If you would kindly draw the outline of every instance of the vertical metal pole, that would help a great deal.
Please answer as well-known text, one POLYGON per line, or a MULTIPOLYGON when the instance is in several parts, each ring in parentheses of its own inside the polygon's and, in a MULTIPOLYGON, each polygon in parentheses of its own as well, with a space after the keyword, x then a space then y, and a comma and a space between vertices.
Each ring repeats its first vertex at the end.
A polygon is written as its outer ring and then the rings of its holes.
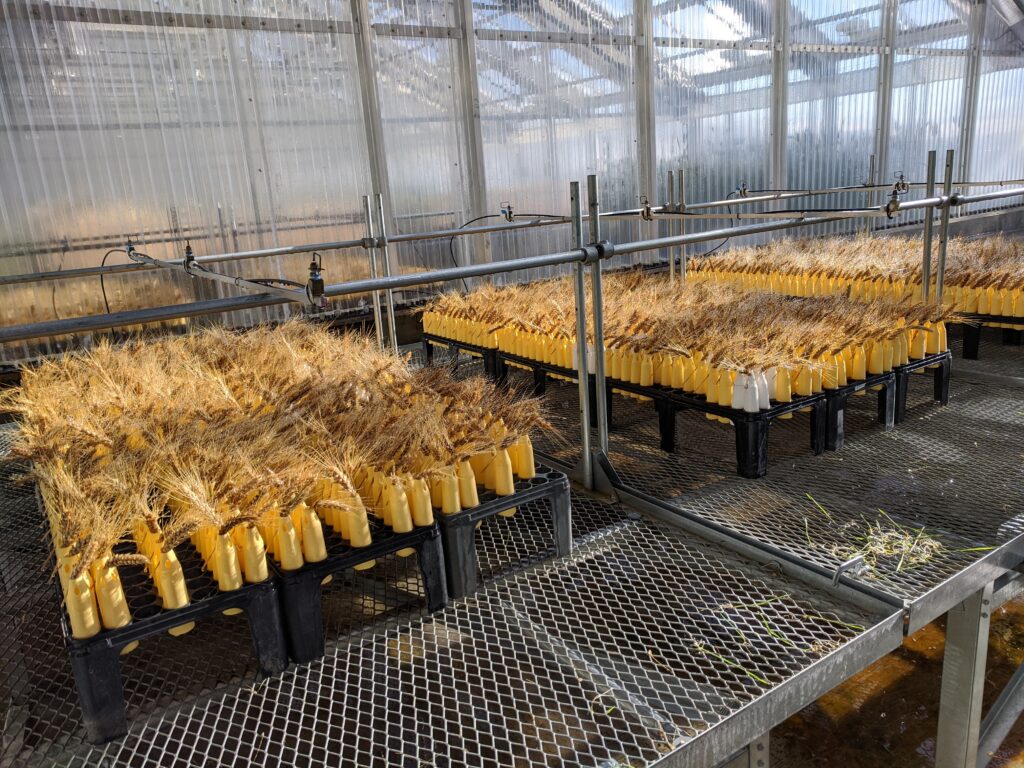
POLYGON ((876 98, 876 132, 874 149, 876 173, 870 177, 870 183, 875 184, 888 177, 891 134, 896 36, 899 0, 883 0, 881 20, 882 26, 882 42, 879 63, 876 98))
MULTIPOLYGON (((469 199, 463 206, 468 214, 466 220, 478 218, 487 213, 487 194, 485 160, 482 134, 473 12, 471 0, 455 0, 456 16, 462 27, 462 35, 458 42, 459 79, 461 87, 460 109, 465 141, 460 143, 464 148, 464 173, 469 199)), ((483 262, 490 262, 490 235, 482 234, 471 237, 459 238, 459 252, 465 265, 472 263, 470 243, 474 244, 483 262)))
MULTIPOLYGON (((684 171, 680 168, 678 171, 678 176, 679 200, 677 209, 680 213, 684 213, 686 208, 686 201, 685 178, 684 171)), ((687 274, 687 256, 685 246, 679 247, 680 269, 680 275, 681 281, 685 282, 687 274)), ((685 234, 685 220, 680 216, 680 224, 679 231, 680 235, 685 234)))
MULTIPOLYGON (((594 485, 593 470, 593 458, 591 454, 590 429, 589 375, 586 301, 585 268, 584 263, 578 262, 573 267, 574 272, 576 313, 576 360, 578 379, 582 454, 580 463, 583 485, 588 490, 592 490, 594 485)), ((583 229, 579 182, 571 182, 570 187, 572 231, 572 247, 579 248, 583 247, 583 229)))
POLYGON ((988 3, 983 0, 978 0, 970 5, 969 21, 969 45, 966 63, 965 76, 961 109, 962 126, 958 144, 959 158, 959 180, 971 180, 971 169, 977 112, 979 83, 981 71, 981 60, 988 3))
MULTIPOLYGON (((598 428, 598 446, 600 451, 607 455, 609 448, 609 432, 605 370, 605 349, 603 333, 603 310, 602 265, 600 259, 592 264, 591 269, 594 355, 595 355, 595 405, 598 428)), ((600 212, 597 175, 589 175, 587 180, 588 186, 588 198, 590 239, 592 245, 600 241, 600 212)))
MULTIPOLYGON (((383 333, 381 313, 380 295, 379 291, 372 291, 372 298, 375 329, 378 347, 383 348, 383 333)), ((367 237, 370 242, 374 242, 374 232, 373 219, 370 196, 364 195, 362 199, 367 228, 367 237)), ((372 246, 367 249, 371 279, 377 279, 376 247, 372 246)))
MULTIPOLYGON (((383 198, 378 192, 375 196, 375 205, 379 224, 380 234, 378 241, 380 245, 380 252, 382 256, 383 276, 390 277, 392 272, 386 232, 383 198)), ((396 322, 393 291, 389 287, 385 292, 388 323, 389 342, 393 351, 397 353, 398 349, 397 341, 396 322)))
MULTIPOLYGON (((667 172, 667 196, 666 209, 669 211, 675 211, 674 173, 671 170, 667 172)), ((675 278, 675 264, 676 248, 669 248, 669 270, 670 282, 674 284, 675 278)))
MULTIPOLYGON (((926 208, 923 235, 922 284, 922 302, 928 302, 931 292, 931 265, 934 209, 926 208)), ((937 154, 935 150, 928 151, 926 189, 925 197, 929 198, 934 196, 937 154)))
POLYGON ((772 74, 771 131, 770 188, 783 189, 787 188, 786 159, 787 119, 788 103, 789 35, 789 0, 774 0, 773 27, 772 74))
POLYGON ((981 713, 993 588, 990 584, 947 613, 946 639, 944 652, 935 764, 936 768, 975 768, 977 761, 981 713))
POLYGON ((371 180, 374 192, 390 193, 387 161, 384 150, 382 114, 377 86, 377 76, 372 41, 373 34, 368 0, 351 0, 351 12, 355 25, 354 46, 358 73, 363 121, 368 155, 371 180))
POLYGON ((637 39, 635 67, 636 71, 636 136, 638 152, 638 180, 641 194, 646 194, 652 199, 656 198, 655 170, 656 166, 656 140, 654 106, 654 69, 653 0, 633 0, 635 31, 637 39))
POLYGON ((942 207, 940 226, 940 237, 936 281, 935 302, 941 304, 943 300, 943 293, 947 251, 949 222, 951 210, 950 197, 952 190, 954 150, 948 149, 946 154, 945 173, 943 185, 943 193, 944 201, 942 207))

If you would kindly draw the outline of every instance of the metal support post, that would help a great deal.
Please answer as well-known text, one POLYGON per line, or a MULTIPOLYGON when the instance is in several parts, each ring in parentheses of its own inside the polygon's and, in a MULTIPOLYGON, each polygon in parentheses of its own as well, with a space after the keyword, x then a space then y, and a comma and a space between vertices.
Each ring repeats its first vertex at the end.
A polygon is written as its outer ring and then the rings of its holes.
MULTIPOLYGON (((676 212, 674 184, 674 174, 671 170, 667 172, 667 200, 665 208, 670 212, 676 212)), ((675 249, 671 247, 668 251, 669 257, 669 272, 670 282, 674 283, 675 279, 675 249)))
MULTIPOLYGON (((685 213, 686 207, 685 175, 682 167, 678 171, 678 176, 679 200, 677 210, 685 213)), ((687 274, 687 258, 685 245, 678 248, 678 252, 680 265, 680 277, 681 281, 685 282, 687 274)), ((679 235, 685 234, 685 224, 681 218, 679 235)))
POLYGON ((977 759, 984 679, 993 587, 990 583, 947 613, 946 639, 943 664, 940 706, 936 747, 936 768, 975 768, 977 759))
POLYGON ((868 183, 873 185, 889 176, 889 155, 892 115, 892 107, 897 17, 899 0, 882 0, 882 41, 879 65, 876 101, 876 132, 874 150, 875 163, 868 183))
MULTIPOLYGON (((576 358, 579 398, 581 441, 580 479, 587 490, 592 490, 594 486, 593 469, 593 458, 591 454, 590 428, 589 374, 586 302, 585 267, 583 263, 578 262, 573 265, 575 287, 576 331, 576 358)), ((579 248, 583 247, 583 228, 579 182, 571 182, 570 188, 572 227, 572 248, 579 248)))
MULTIPOLYGON (((609 449, 609 432, 605 370, 605 349, 603 331, 602 262, 598 260, 591 265, 593 332, 595 363, 595 405, 598 430, 598 449, 606 456, 609 449)), ((597 244, 600 240, 600 212, 597 176, 592 174, 587 178, 590 239, 591 244, 597 244)))
MULTIPOLYGON (((931 294, 931 266, 934 213, 933 208, 926 208, 923 232, 922 288, 922 301, 927 302, 931 294)), ((933 197, 935 190, 935 179, 937 152, 931 149, 928 153, 927 166, 927 176, 926 197, 933 197)))
POLYGON ((951 202, 950 198, 952 190, 953 172, 954 150, 948 149, 946 154, 945 173, 943 185, 943 199, 940 223, 940 237, 936 281, 935 302, 941 304, 943 300, 943 295, 948 239, 948 233, 951 210, 951 202))
POLYGON ((374 192, 390 194, 387 160, 384 151, 383 128, 379 95, 377 89, 377 75, 372 45, 373 33, 368 0, 351 0, 351 11, 355 26, 354 40, 364 127, 369 163, 370 176, 374 192))
POLYGON ((769 754, 769 734, 765 733, 762 737, 757 739, 731 758, 718 766, 718 768, 769 768, 770 759, 769 754))
POLYGON ((987 768, 992 756, 1004 741, 1024 710, 1024 665, 1020 665, 989 710, 980 727, 977 763, 978 768, 987 768))
POLYGON ((652 0, 634 0, 633 5, 637 41, 635 62, 637 87, 636 136, 638 155, 638 178, 640 194, 656 198, 655 170, 656 166, 656 140, 654 106, 654 40, 652 0))
POLYGON ((771 147, 770 186, 774 189, 787 189, 786 154, 788 95, 789 42, 789 0, 774 0, 773 27, 772 76, 771 125, 771 147))
POLYGON ((988 4, 985 0, 976 0, 970 4, 969 21, 969 39, 961 108, 962 124, 958 145, 959 159, 959 179, 970 179, 977 111, 979 83, 980 79, 986 15, 988 4))
MULTIPOLYGON (((455 0, 456 16, 462 27, 462 37, 457 41, 458 49, 459 81, 461 86, 460 115, 466 140, 462 142, 464 159, 463 165, 469 199, 465 207, 468 214, 466 220, 478 219, 487 213, 487 192, 485 159, 482 135, 473 13, 471 0, 455 0)), ((465 265, 472 262, 469 242, 473 242, 480 251, 480 261, 490 261, 490 237, 486 233, 468 238, 460 238, 460 254, 465 265)))
MULTIPOLYGON (((373 290, 372 295, 372 301, 375 330, 378 346, 383 349, 383 333, 380 294, 379 290, 373 290)), ((364 195, 362 199, 364 212, 366 219, 368 242, 375 244, 373 218, 370 196, 364 195)), ((375 280, 378 276, 376 253, 376 248, 370 245, 367 249, 369 264, 370 278, 375 280)))
MULTIPOLYGON (((391 277, 392 272, 386 231, 383 198, 378 192, 375 196, 375 204, 380 233, 377 241, 382 258, 383 277, 391 277)), ((398 349, 397 340, 396 322, 393 290, 389 288, 385 291, 388 323, 389 342, 393 351, 397 353, 398 349)))

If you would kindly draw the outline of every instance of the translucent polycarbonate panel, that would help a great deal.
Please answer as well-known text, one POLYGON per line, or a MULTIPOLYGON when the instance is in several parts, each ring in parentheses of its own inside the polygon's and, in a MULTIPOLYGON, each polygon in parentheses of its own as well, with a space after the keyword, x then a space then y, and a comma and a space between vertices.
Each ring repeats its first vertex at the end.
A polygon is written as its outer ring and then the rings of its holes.
POLYGON ((633 0, 590 0, 584 3, 573 0, 474 0, 473 5, 474 26, 478 29, 523 32, 557 32, 584 33, 599 37, 606 35, 633 35, 633 0))
POLYGON ((371 24, 392 24, 443 27, 452 26, 458 24, 454 3, 450 0, 370 0, 369 4, 371 24))
MULTIPOLYGON (((796 189, 844 186, 865 183, 868 178, 871 154, 875 151, 875 120, 879 56, 793 52, 790 61, 787 120, 787 187, 796 189)), ((861 207, 866 204, 865 195, 849 193, 791 203, 785 207, 792 209, 809 206, 826 208, 839 207, 861 207)), ((845 221, 800 231, 803 235, 823 231, 846 231, 864 227, 862 222, 845 221)))
POLYGON ((899 0, 898 17, 895 40, 898 47, 914 47, 965 50, 969 44, 969 20, 971 3, 954 0, 899 0))
POLYGON ((107 22, 124 21, 124 15, 140 12, 156 13, 158 21, 181 24, 184 16, 192 15, 272 20, 349 20, 351 13, 351 5, 343 0, 248 0, 244 4, 233 0, 161 0, 158 7, 150 0, 96 0, 86 3, 75 0, 51 0, 47 5, 73 8, 76 14, 86 11, 88 15, 97 14, 107 22))
MULTIPOLYGON (((665 46, 656 48, 655 102, 658 152, 658 185, 665 200, 668 171, 683 171, 686 200, 691 203, 726 199, 744 185, 751 190, 769 186, 770 165, 771 52, 758 50, 695 49, 665 46)), ((688 232, 719 228, 729 223, 727 219, 691 221, 687 224, 688 232)), ((680 197, 676 178, 676 201, 680 197)))
MULTIPOLYGON (((357 189, 368 189, 360 105, 354 79, 345 73, 354 67, 351 36, 229 29, 7 19, 0 27, 0 76, 3 88, 0 141, 4 171, 0 270, 7 274, 99 265, 110 249, 124 246, 128 238, 155 258, 180 258, 188 241, 197 255, 359 237, 351 224, 359 214, 357 189)), ((108 278, 102 287, 96 278, 4 287, 3 323, 10 324, 184 302, 239 293, 223 285, 162 271, 108 278)), ((226 264, 219 271, 249 277, 305 279, 307 257, 226 264)), ((289 313, 293 308, 272 308, 226 316, 224 322, 247 324, 289 313)), ((345 277, 347 256, 328 253, 325 265, 337 280, 345 277)), ((107 264, 126 261, 124 254, 110 253, 107 264)))
MULTIPOLYGON (((888 176, 878 179, 879 183, 890 183, 901 173, 909 182, 925 182, 927 173, 927 153, 935 149, 937 157, 936 184, 941 187, 946 149, 957 149, 962 127, 962 106, 966 59, 962 57, 897 54, 894 63, 888 176)), ((904 213, 892 223, 899 225, 923 220, 923 212, 904 213)), ((923 190, 914 190, 910 198, 924 196, 923 190)))
MULTIPOLYGON (((1024 180, 1024 133, 1020 130, 1024 122, 1024 57, 983 56, 978 92, 978 103, 974 145, 972 153, 971 176, 972 180, 1024 180)), ((996 200, 969 206, 973 210, 986 210, 1019 203, 1020 198, 1009 200, 996 200)), ((971 193, 995 191, 994 188, 972 188, 971 193)))
POLYGON ((681 40, 694 40, 699 39, 734 42, 769 42, 772 34, 773 3, 762 0, 705 0, 701 2, 688 2, 684 0, 654 0, 654 36, 681 40))
MULTIPOLYGON (((480 105, 488 194, 487 211, 497 213, 504 202, 511 202, 517 215, 568 215, 570 181, 580 181, 584 190, 587 174, 598 173, 602 186, 600 201, 603 210, 637 208, 639 194, 636 165, 636 95, 633 80, 633 46, 612 45, 591 46, 478 40, 476 46, 480 87, 480 105)), ((494 259, 543 253, 569 247, 568 227, 527 230, 519 234, 492 237, 494 259)), ((636 223, 604 223, 603 237, 622 239, 636 233, 636 223)))
MULTIPOLYGON (((378 72, 377 87, 381 106, 384 143, 390 190, 389 202, 398 234, 455 227, 466 223, 469 201, 464 199, 463 163, 460 157, 460 89, 457 77, 455 42, 446 39, 377 36, 373 46, 378 72)), ((393 263, 398 271, 433 269, 454 266, 448 240, 427 240, 392 248, 393 263)))
POLYGON ((791 0, 788 6, 790 38, 791 43, 801 44, 878 46, 882 40, 882 4, 877 0, 791 0))

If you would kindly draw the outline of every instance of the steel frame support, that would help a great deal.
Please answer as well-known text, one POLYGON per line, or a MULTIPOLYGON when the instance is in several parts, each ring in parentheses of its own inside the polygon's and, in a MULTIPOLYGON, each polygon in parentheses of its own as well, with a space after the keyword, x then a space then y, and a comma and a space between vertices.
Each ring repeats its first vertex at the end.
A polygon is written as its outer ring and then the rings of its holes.
MULTIPOLYGON (((932 254, 933 226, 934 222, 934 209, 928 208, 925 212, 925 217, 923 225, 922 283, 922 301, 927 302, 931 296, 932 254)), ((926 197, 934 197, 935 189, 935 181, 937 154, 935 150, 929 150, 927 158, 927 178, 926 197)))
POLYGON ((770 763, 769 752, 769 734, 765 733, 724 763, 720 764, 718 768, 769 768, 770 763))
MULTIPOLYGON (((581 434, 581 457, 577 470, 572 472, 573 478, 581 482, 586 490, 592 490, 594 486, 593 459, 591 452, 590 427, 589 368, 587 336, 586 269, 584 263, 578 262, 573 265, 575 297, 576 329, 576 358, 581 434)), ((584 243, 580 182, 571 182, 570 187, 570 204, 572 220, 572 248, 581 248, 584 243)))
POLYGON ((978 768, 987 768, 992 756, 1002 743, 1024 710, 1024 665, 1020 665, 987 713, 980 727, 977 763, 978 768))
POLYGON ((977 117, 978 92, 981 69, 981 63, 986 15, 988 4, 986 0, 973 0, 970 9, 969 20, 969 45, 968 49, 961 109, 961 129, 958 146, 959 158, 959 178, 968 179, 972 162, 975 128, 977 117))
POLYGON ((880 55, 877 92, 876 97, 876 129, 873 172, 868 179, 868 184, 876 184, 889 176, 889 155, 892 115, 893 78, 895 55, 895 42, 898 0, 884 0, 882 26, 883 39, 880 55))
MULTIPOLYGON (((465 188, 469 196, 468 205, 464 205, 469 220, 484 216, 487 211, 486 161, 482 135, 477 67, 476 40, 471 0, 455 0, 455 13, 463 32, 457 43, 458 56, 459 84, 461 89, 460 114, 464 139, 462 145, 465 188)), ((491 261, 491 239, 488 233, 460 239, 459 253, 463 266, 473 262, 472 253, 468 246, 471 241, 478 249, 482 261, 491 261)))
POLYGON ((936 749, 936 768, 976 768, 977 763, 985 669, 993 591, 991 582, 948 612, 936 749))
POLYGON ((351 0, 351 8, 352 16, 355 21, 355 49, 368 157, 372 191, 390 197, 390 188, 387 161, 384 149, 384 139, 379 94, 377 90, 377 73, 372 46, 373 34, 368 0, 351 0))
MULTIPOLYGON (((606 457, 609 449, 609 428, 607 408, 608 393, 605 384, 605 347, 603 333, 603 305, 602 264, 599 258, 591 264, 591 280, 595 367, 595 403, 598 432, 598 450, 606 457)), ((590 240, 592 246, 600 242, 600 212, 598 179, 596 175, 590 174, 587 179, 590 240)))
POLYGON ((653 0, 634 0, 634 20, 637 39, 636 49, 635 72, 637 100, 636 109, 636 141, 638 161, 638 183, 640 195, 646 195, 652 201, 657 199, 656 166, 656 134, 654 86, 654 63, 655 57, 653 27, 653 0))
POLYGON ((788 74, 790 53, 789 32, 789 0, 774 0, 773 18, 772 74, 770 186, 775 189, 787 189, 786 154, 788 95, 788 74))

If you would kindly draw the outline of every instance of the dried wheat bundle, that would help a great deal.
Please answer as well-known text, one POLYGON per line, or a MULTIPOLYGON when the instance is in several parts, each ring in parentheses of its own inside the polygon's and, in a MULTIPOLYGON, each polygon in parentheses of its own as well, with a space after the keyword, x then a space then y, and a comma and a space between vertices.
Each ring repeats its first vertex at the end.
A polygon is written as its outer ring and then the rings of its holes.
MULTIPOLYGON (((699 393, 721 404, 753 410, 768 407, 770 399, 787 400, 888 370, 900 363, 945 349, 945 323, 953 314, 951 309, 918 303, 909 298, 876 297, 855 301, 844 296, 797 299, 777 293, 747 290, 727 282, 709 281, 680 284, 661 276, 632 271, 608 276, 604 297, 606 368, 610 378, 646 386, 661 384, 699 393)), ((426 332, 571 369, 576 368, 574 301, 570 283, 563 279, 501 289, 487 287, 460 297, 447 296, 429 305, 423 313, 426 332)))
MULTIPOLYGON (((690 261, 690 273, 695 280, 712 280, 797 296, 848 294, 856 299, 868 300, 880 296, 921 300, 921 238, 862 236, 776 241, 763 246, 735 249, 726 253, 690 261)), ((953 238, 948 244, 944 302, 959 312, 986 314, 1017 318, 1024 317, 1024 242, 999 236, 975 239, 953 238)))
POLYGON ((30 459, 51 523, 74 633, 81 638, 130 621, 117 573, 118 565, 145 564, 165 609, 186 605, 190 598, 175 548, 191 541, 223 591, 267 579, 267 551, 287 570, 325 558, 327 534, 333 531, 355 548, 371 543, 373 517, 400 533, 433 522, 434 509, 449 513, 479 503, 477 482, 503 495, 514 493, 515 477, 532 478, 534 467, 529 431, 546 425, 536 401, 520 399, 482 380, 458 381, 447 370, 415 371, 404 360, 355 335, 337 335, 309 324, 295 322, 241 333, 218 328, 181 338, 131 342, 120 347, 102 343, 91 351, 52 360, 24 373, 22 388, 4 395, 3 406, 19 415, 21 428, 14 455, 30 459))

